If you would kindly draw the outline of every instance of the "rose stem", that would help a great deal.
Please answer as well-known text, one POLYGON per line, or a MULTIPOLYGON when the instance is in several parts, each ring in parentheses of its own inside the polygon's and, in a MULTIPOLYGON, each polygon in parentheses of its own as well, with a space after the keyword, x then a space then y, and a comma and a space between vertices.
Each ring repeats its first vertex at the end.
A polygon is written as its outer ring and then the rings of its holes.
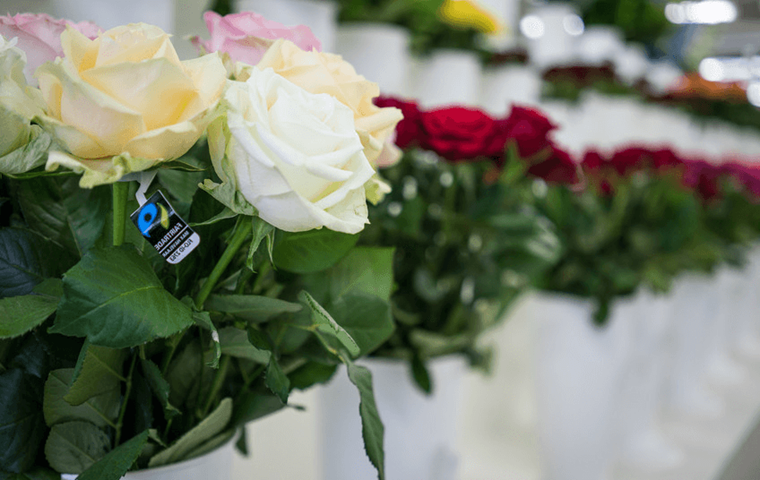
MULTIPOLYGON (((194 300, 195 305, 198 310, 203 310, 203 305, 220 278, 237 252, 242 246, 252 230, 252 223, 248 217, 240 216, 237 223, 235 232, 229 244, 194 300)), ((167 370, 170 362, 185 332, 181 332, 170 338, 170 351, 164 358, 161 370, 164 375, 167 370)))
POLYGON ((132 388, 132 381, 134 369, 138 354, 136 351, 133 355, 128 375, 127 377, 126 388, 123 401, 120 410, 116 426, 115 439, 114 448, 120 445, 123 422, 132 388))
POLYGON ((229 244, 223 253, 220 259, 205 282, 195 298, 195 305, 201 311, 205 302, 218 281, 237 252, 242 246, 252 230, 252 222, 246 217, 240 217, 234 234, 229 244))
POLYGON ((125 233, 126 211, 126 206, 129 187, 129 182, 117 182, 113 184, 113 246, 120 246, 124 241, 125 233))

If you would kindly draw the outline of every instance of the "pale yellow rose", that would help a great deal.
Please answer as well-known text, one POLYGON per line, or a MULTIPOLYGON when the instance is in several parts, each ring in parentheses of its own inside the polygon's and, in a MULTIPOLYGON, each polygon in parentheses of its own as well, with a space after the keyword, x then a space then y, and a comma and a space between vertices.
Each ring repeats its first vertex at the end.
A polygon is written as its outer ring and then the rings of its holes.
POLYGON ((72 28, 68 28, 61 36, 64 57, 40 67, 36 73, 47 107, 46 115, 40 117, 40 123, 62 143, 71 155, 52 151, 47 166, 50 171, 61 165, 84 173, 80 183, 83 188, 113 182, 128 173, 150 168, 161 162, 178 158, 194 144, 206 129, 224 88, 226 77, 224 65, 217 54, 206 55, 196 59, 181 62, 167 34, 157 27, 144 24, 132 24, 112 29, 91 40, 72 28))
MULTIPOLYGON (((43 102, 39 91, 27 85, 23 72, 26 64, 26 56, 24 52, 16 47, 15 39, 8 41, 0 35, 0 133, 0 157, 4 156, 17 149, 27 144, 34 135, 34 130, 30 122, 32 118, 42 113, 43 102)), ((18 170, 18 165, 8 164, 0 160, 0 173, 22 173, 25 169, 18 170)))
MULTIPOLYGON (((385 142, 393 133, 396 125, 403 117, 399 109, 393 108, 379 108, 373 104, 373 99, 379 95, 378 85, 357 74, 354 68, 339 55, 315 51, 304 51, 290 41, 279 39, 271 46, 256 66, 262 70, 270 67, 278 74, 309 92, 329 94, 351 109, 354 115, 355 127, 364 147, 364 153, 373 166, 383 150, 385 142)), ((246 80, 245 66, 239 64, 238 80, 246 80)))

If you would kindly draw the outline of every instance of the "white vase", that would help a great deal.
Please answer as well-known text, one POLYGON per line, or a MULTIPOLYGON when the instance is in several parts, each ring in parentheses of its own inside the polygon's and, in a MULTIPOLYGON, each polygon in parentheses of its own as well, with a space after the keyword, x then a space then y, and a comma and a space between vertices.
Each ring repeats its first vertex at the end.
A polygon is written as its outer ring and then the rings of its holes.
POLYGON ((685 275, 674 284, 673 335, 671 339, 671 364, 669 368, 669 390, 666 402, 673 412, 713 418, 719 417, 724 412, 724 405, 719 397, 706 388, 705 380, 710 339, 711 325, 718 313, 718 298, 712 278, 705 275, 685 275))
POLYGON ((612 59, 617 77, 629 85, 632 85, 644 77, 649 67, 649 61, 645 49, 639 45, 632 44, 627 46, 612 59))
POLYGON ((630 349, 629 322, 621 321, 621 317, 632 312, 629 302, 619 302, 614 305, 607 326, 596 327, 592 321, 594 305, 592 301, 565 295, 537 295, 532 313, 538 327, 534 360, 537 407, 538 433, 543 471, 543 478, 553 480, 599 480, 607 478, 615 452, 615 413, 621 387, 621 373, 630 349))
MULTIPOLYGON (((123 476, 122 480, 232 480, 232 466, 234 454, 235 436, 220 447, 204 455, 175 464, 149 469, 130 472, 123 476)), ((77 475, 71 475, 61 474, 61 480, 76 480, 77 475)))
POLYGON ((594 26, 587 28, 581 36, 576 41, 576 58, 582 63, 588 65, 600 66, 608 62, 613 62, 616 57, 625 51, 625 45, 622 33, 619 28, 594 26))
POLYGON ((175 11, 175 0, 132 0, 128 2, 108 2, 100 0, 44 0, 40 2, 32 2, 27 8, 34 11, 43 10, 50 12, 52 16, 78 21, 87 20, 92 21, 104 29, 108 29, 130 23, 146 22, 159 27, 169 33, 174 33, 175 11))
POLYGON ((731 356, 734 337, 741 314, 742 300, 745 294, 744 279, 741 270, 728 267, 723 267, 715 277, 719 300, 719 310, 713 323, 709 347, 707 369, 711 380, 717 383, 735 385, 740 383, 746 379, 748 374, 745 368, 735 361, 731 356))
POLYGON ((639 469, 652 471, 673 468, 682 462, 683 454, 677 447, 665 438, 657 426, 664 400, 667 360, 667 342, 672 326, 673 312, 671 299, 663 295, 656 295, 647 290, 641 289, 635 303, 635 311, 633 315, 622 316, 617 320, 629 323, 632 339, 630 354, 621 378, 622 388, 617 410, 618 431, 616 436, 620 439, 620 461, 639 469))
POLYGON ((537 105, 540 100, 542 80, 534 68, 527 66, 519 66, 509 65, 484 70, 483 75, 479 101, 479 105, 492 114, 501 116, 508 115, 512 104, 525 105, 537 105))
POLYGON ((559 65, 566 65, 575 63, 574 57, 576 36, 570 34, 566 26, 569 18, 577 17, 576 7, 570 4, 558 3, 548 3, 532 10, 527 18, 532 19, 534 25, 531 32, 523 32, 533 37, 526 40, 526 45, 531 63, 541 70, 550 68, 559 65))
POLYGON ((355 68, 357 72, 369 80, 378 83, 381 94, 409 97, 411 93, 409 89, 409 79, 410 59, 409 46, 410 36, 408 30, 399 26, 387 24, 361 23, 342 24, 338 27, 336 40, 335 53, 339 54, 355 68))
MULTIPOLYGON (((385 466, 387 480, 453 480, 457 478, 458 455, 456 451, 456 419, 462 396, 460 387, 465 368, 465 361, 458 357, 448 357, 428 362, 433 384, 433 393, 428 397, 413 383, 407 362, 382 359, 368 359, 360 362, 372 371, 374 391, 379 413, 385 428, 385 466)), ((341 369, 321 393, 318 404, 321 421, 320 430, 324 436, 321 442, 323 457, 323 478, 333 480, 374 480, 378 476, 365 454, 362 440, 358 393, 347 377, 345 369, 341 369)))
POLYGON ((335 38, 337 26, 337 6, 335 2, 323 0, 236 0, 236 11, 250 11, 261 14, 266 18, 288 26, 305 25, 309 27, 321 44, 322 51, 329 52, 334 52, 335 46, 335 38))
POLYGON ((740 302, 739 323, 735 332, 734 341, 736 352, 743 356, 755 359, 760 358, 760 246, 755 246, 748 255, 748 261, 744 271, 744 294, 740 302))
POLYGON ((455 50, 438 50, 426 58, 420 59, 415 66, 412 83, 412 92, 422 107, 430 108, 453 104, 469 106, 478 103, 481 80, 481 67, 480 60, 474 52, 455 50))

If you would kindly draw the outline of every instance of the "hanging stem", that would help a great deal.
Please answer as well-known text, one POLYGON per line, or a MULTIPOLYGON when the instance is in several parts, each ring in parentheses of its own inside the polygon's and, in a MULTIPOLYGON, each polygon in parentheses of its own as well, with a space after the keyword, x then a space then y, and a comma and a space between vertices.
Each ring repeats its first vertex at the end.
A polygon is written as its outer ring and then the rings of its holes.
POLYGON ((220 361, 220 365, 216 373, 210 390, 203 407, 201 418, 205 418, 214 400, 222 386, 229 365, 230 357, 229 355, 223 355, 220 361))
POLYGON ((199 292, 195 298, 195 305, 201 311, 205 302, 218 281, 237 252, 242 246, 250 233, 252 229, 252 223, 248 217, 241 217, 238 221, 237 227, 232 239, 223 254, 199 292))
MULTIPOLYGON (((206 300, 237 252, 243 245, 248 237, 252 229, 252 223, 248 217, 241 216, 238 220, 234 234, 229 244, 194 300, 195 305, 198 310, 202 310, 206 300)), ((161 368, 162 373, 165 374, 169 366, 171 360, 184 334, 184 331, 173 336, 170 340, 169 353, 164 356, 161 368)))
POLYGON ((129 187, 129 182, 115 182, 113 186, 113 245, 116 246, 123 244, 125 235, 126 211, 126 206, 129 187))
POLYGON ((123 400, 121 406, 115 429, 115 440, 114 447, 119 446, 122 432, 123 422, 132 388, 132 383, 133 373, 138 355, 136 351, 132 356, 132 359, 128 375, 126 381, 126 388, 123 400))

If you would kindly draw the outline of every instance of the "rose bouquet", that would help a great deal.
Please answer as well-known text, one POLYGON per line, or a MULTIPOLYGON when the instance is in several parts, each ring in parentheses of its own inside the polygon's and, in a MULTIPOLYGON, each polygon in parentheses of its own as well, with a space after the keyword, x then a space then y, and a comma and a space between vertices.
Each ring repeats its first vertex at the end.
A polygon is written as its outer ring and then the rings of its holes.
POLYGON ((635 147, 620 150, 607 157, 588 151, 582 163, 585 185, 551 185, 535 198, 536 208, 555 224, 565 247, 563 258, 548 272, 541 284, 543 289, 596 298, 598 307, 594 320, 600 323, 606 321, 610 302, 617 297, 631 294, 643 283, 656 292, 668 291, 674 278, 686 271, 712 272, 722 262, 741 263, 747 245, 756 237, 755 220, 757 213, 753 190, 758 186, 753 169, 730 163, 717 166, 704 161, 678 157, 672 150, 635 147))
POLYGON ((431 392, 432 385, 425 363, 445 355, 465 355, 471 366, 487 369, 489 354, 478 345, 483 333, 504 318, 504 313, 518 295, 557 260, 559 246, 551 225, 540 215, 526 207, 525 164, 513 158, 505 169, 498 166, 507 151, 513 157, 532 154, 542 140, 540 129, 531 130, 528 119, 534 112, 517 107, 509 118, 495 119, 479 110, 455 107, 421 111, 415 103, 386 98, 379 105, 400 107, 405 118, 398 124, 396 142, 406 153, 399 164, 383 171, 392 184, 399 186, 378 205, 371 207, 373 221, 360 240, 360 245, 395 246, 394 274, 398 289, 390 296, 397 327, 393 336, 374 352, 373 356, 393 358, 410 362, 415 380, 424 391, 431 392))
MULTIPOLYGON (((395 109, 371 105, 378 88, 336 57, 317 50, 319 44, 307 30, 276 25, 256 15, 222 17, 207 14, 212 37, 199 58, 180 62, 167 34, 151 25, 134 24, 91 35, 70 26, 50 35, 53 53, 34 73, 39 89, 24 74, 25 60, 39 52, 20 35, 0 39, 0 118, 3 123, 0 164, 0 430, 0 473, 3 478, 56 478, 55 471, 87 478, 117 479, 129 470, 164 466, 203 454, 231 440, 246 423, 285 407, 290 392, 325 380, 341 362, 360 391, 363 432, 368 456, 383 478, 383 428, 375 407, 370 372, 353 362, 387 340, 394 330, 388 296, 392 286, 390 249, 355 246, 368 220, 367 199, 390 189, 375 173, 387 138, 402 115, 395 109), (317 302, 324 288, 332 292, 330 306, 317 302), (214 29, 233 33, 227 40, 216 38, 214 29), (283 36, 308 43, 305 51, 283 36), (242 44, 247 45, 250 56, 241 60, 242 44)), ((23 26, 24 17, 3 17, 1 25, 23 26)), ((244 435, 237 445, 245 451, 244 435)))

